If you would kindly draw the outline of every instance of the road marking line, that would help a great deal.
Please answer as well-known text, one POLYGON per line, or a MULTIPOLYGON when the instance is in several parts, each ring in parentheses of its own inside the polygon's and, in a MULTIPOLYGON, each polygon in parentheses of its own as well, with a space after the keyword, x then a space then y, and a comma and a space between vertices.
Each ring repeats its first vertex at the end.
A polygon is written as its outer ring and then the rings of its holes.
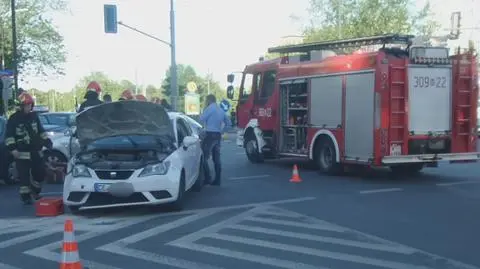
MULTIPOLYGON (((336 226, 344 229, 348 232, 356 234, 365 238, 371 240, 388 245, 393 246, 408 248, 420 254, 426 255, 435 260, 442 260, 452 267, 466 269, 480 269, 480 267, 474 266, 466 263, 451 259, 419 249, 415 248, 405 245, 392 241, 373 235, 369 234, 350 228, 343 227, 338 225, 321 220, 305 215, 300 214, 300 213, 282 208, 281 211, 287 212, 290 214, 297 214, 298 216, 302 216, 306 219, 323 223, 331 224, 332 226, 336 226)), ((274 207, 273 208, 280 210, 280 208, 274 207)))
POLYGON ((480 184, 480 180, 469 180, 467 181, 452 182, 446 183, 437 183, 436 186, 444 187, 449 186, 459 185, 472 184, 480 184))
POLYGON ((22 268, 12 266, 7 264, 1 263, 0 264, 0 269, 20 269, 22 268))
POLYGON ((59 232, 50 228, 49 230, 41 231, 28 234, 23 236, 12 238, 12 239, 0 242, 0 249, 2 248, 6 248, 23 243, 37 239, 48 236, 49 236, 59 232))
POLYGON ((109 244, 104 246, 97 248, 96 249, 120 255, 132 258, 139 259, 159 264, 178 268, 189 269, 196 269, 200 268, 211 269, 226 269, 224 268, 210 265, 202 263, 185 260, 168 256, 165 256, 150 252, 143 251, 135 249, 123 247, 118 245, 109 244))
POLYGON ((340 227, 334 226, 329 224, 317 223, 301 223, 294 221, 280 220, 274 219, 270 219, 259 217, 252 217, 254 216, 246 218, 244 220, 264 223, 295 227, 311 229, 318 230, 323 230, 337 232, 345 232, 345 229, 340 227))
POLYGON ((190 215, 180 219, 143 231, 110 243, 109 245, 114 245, 123 246, 133 244, 154 236, 168 231, 176 228, 190 223, 212 215, 221 211, 219 210, 217 211, 206 211, 202 213, 198 213, 194 215, 190 215))
POLYGON ((245 152, 237 152, 236 155, 246 155, 245 152))
MULTIPOLYGON (((42 259, 51 261, 56 262, 58 263, 59 257, 59 253, 52 252, 47 250, 48 249, 36 248, 38 249, 33 249, 23 253, 42 259)), ((98 263, 93 261, 82 259, 83 266, 86 268, 92 268, 113 269, 124 269, 122 268, 116 267, 104 264, 98 263)), ((60 243, 56 243, 56 247, 58 247, 60 243)))
POLYGON ((254 176, 250 176, 236 177, 232 177, 228 179, 230 180, 237 180, 248 179, 265 178, 272 176, 270 175, 252 175, 254 176))
POLYGON ((220 234, 211 234, 205 236, 210 238, 249 245, 286 251, 293 252, 331 259, 351 262, 393 269, 427 269, 427 267, 397 262, 365 257, 350 254, 334 252, 298 246, 284 244, 268 241, 249 238, 245 238, 237 236, 220 234))
POLYGON ((385 189, 379 189, 369 190, 359 191, 360 194, 370 194, 377 193, 392 192, 403 191, 403 189, 401 188, 387 188, 385 189))
POLYGON ((225 228, 247 231, 250 232, 267 234, 305 240, 311 241, 322 242, 366 249, 388 252, 398 253, 403 254, 410 255, 416 253, 412 249, 386 245, 375 243, 362 242, 358 241, 329 237, 287 231, 281 230, 258 227, 244 225, 240 224, 236 224, 225 228))
POLYGON ((263 256, 249 253, 245 252, 236 251, 194 243, 174 243, 173 246, 190 250, 202 252, 236 259, 270 266, 275 267, 287 269, 326 269, 325 267, 321 267, 317 265, 312 265, 296 262, 263 256))

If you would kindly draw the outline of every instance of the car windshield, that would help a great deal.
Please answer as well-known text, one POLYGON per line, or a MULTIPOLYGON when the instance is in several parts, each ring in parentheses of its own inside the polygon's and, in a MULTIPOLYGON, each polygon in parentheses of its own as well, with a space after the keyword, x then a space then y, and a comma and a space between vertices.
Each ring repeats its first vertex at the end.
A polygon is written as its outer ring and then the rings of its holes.
POLYGON ((126 136, 121 136, 109 137, 97 140, 91 143, 87 146, 87 150, 90 150, 100 148, 136 148, 148 146, 157 146, 168 141, 169 142, 171 141, 166 138, 158 137, 154 136, 138 135, 130 135, 126 136))
POLYGON ((44 116, 48 118, 49 125, 50 124, 52 125, 67 126, 71 118, 71 115, 67 114, 49 114, 44 116))

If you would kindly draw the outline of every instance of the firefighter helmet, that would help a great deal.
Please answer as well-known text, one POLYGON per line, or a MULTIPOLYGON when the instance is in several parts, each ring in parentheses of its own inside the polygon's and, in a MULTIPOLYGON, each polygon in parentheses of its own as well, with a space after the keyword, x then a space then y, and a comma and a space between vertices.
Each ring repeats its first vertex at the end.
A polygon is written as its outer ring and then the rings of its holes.
POLYGON ((20 105, 25 105, 34 104, 34 100, 32 96, 26 92, 22 92, 18 97, 18 98, 20 105))
POLYGON ((98 94, 100 94, 101 90, 101 88, 98 82, 94 81, 92 81, 88 84, 87 89, 87 91, 93 91, 97 93, 98 94))
POLYGON ((137 94, 135 97, 136 100, 143 101, 147 101, 147 99, 144 95, 140 94, 137 94))
POLYGON ((134 100, 135 98, 135 97, 132 91, 128 89, 123 91, 120 98, 124 100, 134 100))

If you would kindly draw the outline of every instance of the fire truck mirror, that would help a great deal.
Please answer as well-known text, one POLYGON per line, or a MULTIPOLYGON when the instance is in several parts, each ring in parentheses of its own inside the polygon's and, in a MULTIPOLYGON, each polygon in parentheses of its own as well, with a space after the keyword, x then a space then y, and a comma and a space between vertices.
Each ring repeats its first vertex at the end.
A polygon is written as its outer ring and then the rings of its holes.
POLYGON ((227 78, 228 83, 233 83, 235 78, 235 75, 233 74, 229 74, 228 73, 227 78))
POLYGON ((227 98, 232 99, 234 98, 234 87, 231 85, 227 87, 227 98))

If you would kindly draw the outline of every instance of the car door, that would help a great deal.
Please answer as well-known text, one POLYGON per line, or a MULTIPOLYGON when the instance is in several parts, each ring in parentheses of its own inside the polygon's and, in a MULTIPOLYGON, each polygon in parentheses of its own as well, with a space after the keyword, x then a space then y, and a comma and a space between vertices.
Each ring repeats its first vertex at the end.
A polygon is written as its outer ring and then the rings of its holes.
POLYGON ((182 147, 180 150, 183 158, 185 171, 187 182, 187 186, 191 186, 196 177, 199 169, 195 168, 198 166, 197 153, 200 149, 198 143, 186 148, 183 148, 183 139, 187 136, 192 136, 192 131, 186 121, 182 117, 178 117, 176 120, 177 138, 179 142, 179 146, 182 147))

